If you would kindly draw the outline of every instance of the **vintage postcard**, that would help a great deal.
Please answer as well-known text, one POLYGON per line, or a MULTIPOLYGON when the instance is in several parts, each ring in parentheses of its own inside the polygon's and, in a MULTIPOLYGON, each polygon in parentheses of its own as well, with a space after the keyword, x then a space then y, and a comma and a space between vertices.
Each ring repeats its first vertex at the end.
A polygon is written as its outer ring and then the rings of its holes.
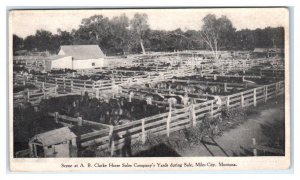
POLYGON ((290 74, 290 49, 289 8, 203 8, 149 9, 79 9, 9 10, 9 60, 9 141, 10 171, 17 172, 132 171, 192 171, 215 170, 282 170, 289 169, 291 165, 290 74))

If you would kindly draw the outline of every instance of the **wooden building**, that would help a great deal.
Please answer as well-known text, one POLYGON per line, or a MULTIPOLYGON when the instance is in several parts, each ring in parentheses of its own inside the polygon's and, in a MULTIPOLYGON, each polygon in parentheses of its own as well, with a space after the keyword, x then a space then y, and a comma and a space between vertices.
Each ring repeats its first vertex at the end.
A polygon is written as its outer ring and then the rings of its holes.
POLYGON ((100 49, 98 45, 64 45, 66 46, 61 46, 59 51, 57 55, 49 57, 48 60, 50 60, 51 64, 51 69, 63 69, 67 68, 68 69, 89 69, 103 67, 104 63, 104 58, 105 56, 101 49, 100 49))
POLYGON ((71 157, 76 156, 74 152, 77 146, 76 143, 76 138, 77 136, 67 127, 63 127, 58 129, 57 129, 45 132, 45 133, 38 134, 31 138, 29 142, 30 156, 33 157, 37 158, 44 157, 71 157))

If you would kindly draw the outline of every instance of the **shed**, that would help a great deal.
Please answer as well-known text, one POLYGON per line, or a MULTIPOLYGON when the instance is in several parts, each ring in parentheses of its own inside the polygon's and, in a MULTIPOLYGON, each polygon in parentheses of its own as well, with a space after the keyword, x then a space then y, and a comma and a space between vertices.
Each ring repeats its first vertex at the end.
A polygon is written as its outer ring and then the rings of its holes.
POLYGON ((48 57, 51 62, 51 69, 60 69, 64 68, 73 69, 87 69, 103 67, 104 59, 105 55, 104 54, 98 45, 65 45, 61 46, 59 51, 57 55, 56 56, 48 57))
POLYGON ((30 153, 32 157, 71 157, 71 150, 75 148, 76 148, 76 138, 77 136, 67 127, 61 127, 63 128, 56 129, 39 134, 35 135, 34 137, 30 139, 29 144, 30 153))
POLYGON ((255 48, 253 51, 253 53, 259 55, 267 57, 273 57, 277 55, 282 56, 284 54, 284 50, 281 48, 255 48))

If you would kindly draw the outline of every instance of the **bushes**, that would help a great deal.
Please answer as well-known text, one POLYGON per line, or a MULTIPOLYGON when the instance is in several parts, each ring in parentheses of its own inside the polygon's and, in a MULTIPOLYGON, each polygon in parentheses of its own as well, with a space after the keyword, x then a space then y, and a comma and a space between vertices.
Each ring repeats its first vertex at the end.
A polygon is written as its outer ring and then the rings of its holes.
POLYGON ((247 113, 246 112, 246 108, 241 108, 229 109, 225 107, 223 107, 221 111, 222 117, 224 117, 224 119, 233 120, 238 119, 242 120, 246 118, 247 113))
POLYGON ((232 109, 223 108, 221 112, 221 117, 211 118, 209 114, 206 114, 203 119, 201 123, 199 121, 195 127, 191 127, 184 130, 185 138, 190 142, 194 144, 200 144, 204 137, 212 137, 217 136, 222 134, 223 132, 236 127, 237 126, 241 123, 245 121, 248 114, 254 112, 253 110, 249 110, 244 108, 232 109))
POLYGON ((220 135, 220 131, 219 126, 221 122, 222 124, 222 118, 218 117, 214 118, 211 118, 209 114, 206 114, 203 119, 201 123, 199 123, 194 127, 190 127, 184 130, 185 138, 190 142, 196 144, 200 144, 203 139, 205 136, 211 137, 215 136, 220 135))
POLYGON ((206 128, 205 129, 202 123, 198 123, 195 127, 191 127, 184 130, 185 137, 188 141, 192 143, 197 144, 201 143, 202 140, 205 135, 203 134, 209 134, 206 132, 208 132, 206 128))

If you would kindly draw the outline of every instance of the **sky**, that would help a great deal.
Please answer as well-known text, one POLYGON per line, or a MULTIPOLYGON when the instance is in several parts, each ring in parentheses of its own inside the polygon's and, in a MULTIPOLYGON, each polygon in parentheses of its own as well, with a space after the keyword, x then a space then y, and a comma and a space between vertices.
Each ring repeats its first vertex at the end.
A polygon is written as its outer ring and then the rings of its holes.
POLYGON ((238 30, 247 28, 250 29, 262 28, 269 27, 288 26, 288 10, 281 8, 229 8, 221 9, 213 8, 211 9, 131 9, 123 10, 125 9, 103 10, 24 10, 11 11, 9 21, 10 25, 10 29, 12 33, 24 38, 26 36, 35 34, 36 30, 41 29, 47 30, 55 34, 58 28, 69 31, 78 28, 83 18, 87 18, 94 15, 102 15, 111 18, 114 16, 118 16, 124 13, 131 19, 135 13, 148 13, 148 22, 151 29, 160 30, 173 30, 179 28, 186 30, 190 29, 195 30, 200 30, 202 25, 202 18, 210 13, 215 14, 219 17, 223 15, 227 16, 232 22, 234 27, 238 30))

